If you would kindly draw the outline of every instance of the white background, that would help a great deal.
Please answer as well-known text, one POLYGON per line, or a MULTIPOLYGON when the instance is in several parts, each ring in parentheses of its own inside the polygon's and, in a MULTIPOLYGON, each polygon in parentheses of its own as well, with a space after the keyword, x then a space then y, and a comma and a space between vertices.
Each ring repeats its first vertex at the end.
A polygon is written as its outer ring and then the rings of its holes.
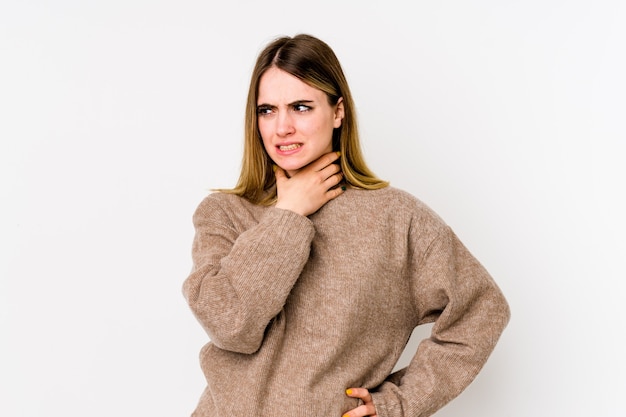
POLYGON ((210 188, 234 186, 240 165, 244 100, 256 53, 276 35, 310 32, 331 44, 342 62, 357 104, 364 150, 371 168, 380 176, 418 196, 442 216, 497 280, 511 304, 512 320, 483 372, 460 397, 440 411, 437 416, 626 416, 624 333, 624 187, 626 4, 620 0, 580 1, 576 0, 380 2, 207 1, 167 0, 52 1, 2 0, 0 10, 0 415, 10 417, 187 416, 205 388, 197 357, 207 339, 184 302, 180 288, 191 266, 192 212, 210 188))

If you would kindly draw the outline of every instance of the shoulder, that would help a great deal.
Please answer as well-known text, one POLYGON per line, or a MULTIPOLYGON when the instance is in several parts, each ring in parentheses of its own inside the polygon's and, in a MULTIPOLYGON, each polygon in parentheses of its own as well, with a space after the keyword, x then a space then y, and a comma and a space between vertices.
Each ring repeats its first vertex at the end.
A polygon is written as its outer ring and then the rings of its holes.
POLYGON ((237 213, 248 213, 252 210, 257 210, 261 208, 251 203, 242 197, 233 194, 222 192, 213 192, 204 197, 196 209, 193 216, 195 222, 201 219, 217 219, 230 218, 239 214, 237 213))
POLYGON ((240 197, 235 195, 219 192, 212 192, 205 196, 197 207, 196 212, 200 212, 211 211, 218 209, 235 205, 239 204, 238 199, 244 200, 240 197))
POLYGON ((374 208, 386 212, 392 212, 399 216, 408 216, 412 218, 430 218, 438 222, 442 221, 435 211, 419 198, 404 190, 390 186, 376 190, 350 190, 349 197, 362 207, 372 206, 374 208))
POLYGON ((370 216, 377 218, 379 223, 385 224, 389 227, 400 228, 412 236, 411 240, 431 241, 437 237, 448 233, 449 227, 443 219, 426 203, 414 195, 404 190, 389 186, 379 190, 358 190, 364 195, 356 197, 370 201, 369 205, 358 201, 358 207, 369 207, 370 216))

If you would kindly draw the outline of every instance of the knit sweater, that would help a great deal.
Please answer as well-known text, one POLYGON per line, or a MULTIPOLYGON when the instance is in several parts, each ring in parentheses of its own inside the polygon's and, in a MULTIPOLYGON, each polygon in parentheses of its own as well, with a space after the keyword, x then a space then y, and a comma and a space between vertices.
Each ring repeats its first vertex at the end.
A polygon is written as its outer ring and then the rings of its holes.
POLYGON ((509 306, 495 282, 441 218, 415 197, 391 186, 378 190, 349 189, 308 217, 286 210, 252 204, 239 196, 223 193, 208 194, 192 216, 196 232, 192 247, 193 269, 183 285, 184 296, 211 340, 201 349, 200 362, 208 383, 192 416, 197 417, 338 417, 361 403, 345 394, 346 387, 363 387, 371 390, 378 417, 422 417, 431 415, 457 395, 474 379, 493 349, 509 318, 509 306), (408 367, 391 374, 415 326, 434 321, 430 337, 422 341, 408 367))

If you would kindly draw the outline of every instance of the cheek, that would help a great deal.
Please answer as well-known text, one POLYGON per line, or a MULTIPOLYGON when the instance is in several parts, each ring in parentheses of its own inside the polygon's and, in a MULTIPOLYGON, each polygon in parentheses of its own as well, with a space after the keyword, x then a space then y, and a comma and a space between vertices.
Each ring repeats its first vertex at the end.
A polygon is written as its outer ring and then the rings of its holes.
POLYGON ((329 129, 328 123, 326 123, 326 120, 308 120, 304 123, 301 123, 298 127, 300 132, 304 134, 309 137, 323 138, 327 136, 332 131, 332 127, 329 129))
MULTIPOLYGON (((265 150, 267 154, 272 155, 270 154, 274 151, 274 147, 267 141, 263 139, 262 139, 262 143, 265 150)), ((263 136, 261 137, 263 138, 263 136)))
POLYGON ((265 137, 266 135, 266 128, 265 124, 259 121, 258 123, 257 121, 257 126, 259 133, 262 136, 260 137, 265 137))
POLYGON ((332 137, 334 129, 334 125, 327 120, 325 120, 321 123, 319 123, 314 127, 312 127, 311 134, 319 138, 320 142, 332 142, 332 137))
POLYGON ((261 138, 263 144, 266 149, 269 141, 269 139, 271 136, 266 125, 262 123, 258 123, 258 126, 259 134, 261 138))

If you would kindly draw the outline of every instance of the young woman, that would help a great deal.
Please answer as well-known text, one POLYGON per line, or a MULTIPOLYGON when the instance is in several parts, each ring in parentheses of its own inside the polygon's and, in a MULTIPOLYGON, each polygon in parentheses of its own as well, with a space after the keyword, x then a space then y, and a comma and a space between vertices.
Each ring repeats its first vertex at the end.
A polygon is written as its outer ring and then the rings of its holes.
POLYGON ((192 416, 213 417, 249 416, 356 417, 365 416, 394 417, 429 416, 460 393, 474 378, 488 358, 510 317, 507 302, 491 277, 440 218, 418 199, 381 181, 367 168, 360 150, 354 104, 338 59, 327 44, 307 34, 276 39, 261 52, 254 67, 247 101, 244 154, 240 178, 235 188, 209 194, 194 213, 193 269, 182 289, 191 309, 211 339, 199 356, 208 384, 192 416), (431 337, 421 342, 408 368, 391 373, 416 325, 434 322, 431 337))

